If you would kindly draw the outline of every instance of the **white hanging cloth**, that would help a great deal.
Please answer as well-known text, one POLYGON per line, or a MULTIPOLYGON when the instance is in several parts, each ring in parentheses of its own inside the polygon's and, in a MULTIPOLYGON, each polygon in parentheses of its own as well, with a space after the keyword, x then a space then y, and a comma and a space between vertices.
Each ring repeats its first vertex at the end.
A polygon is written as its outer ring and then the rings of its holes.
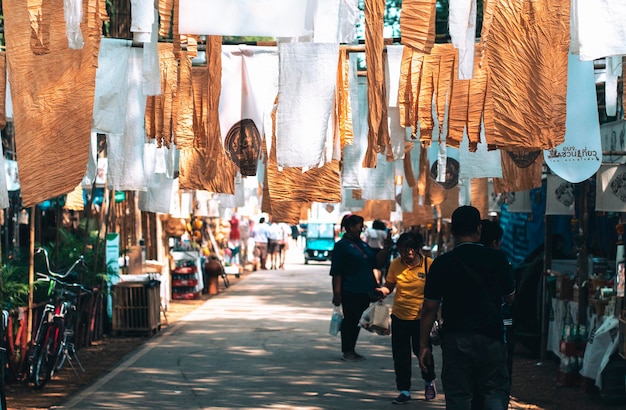
POLYGON ((332 160, 333 134, 328 132, 330 119, 334 109, 339 52, 339 44, 305 43, 280 43, 279 48, 279 85, 276 130, 276 144, 277 162, 279 167, 301 167, 308 168, 320 166, 332 160), (327 151, 329 144, 331 148, 330 157, 327 151))
POLYGON ((579 55, 580 60, 589 61, 609 56, 626 55, 626 2, 622 0, 572 0, 571 7, 571 43, 572 53, 579 55))
POLYGON ((68 45, 70 49, 82 49, 84 42, 80 25, 83 15, 82 10, 83 4, 83 0, 64 0, 64 18, 66 25, 66 32, 68 39, 68 45))
POLYGON ((570 182, 578 183, 594 175, 600 166, 602 159, 602 149, 596 95, 593 61, 582 61, 570 54, 568 60, 566 127, 565 139, 563 143, 549 150, 544 150, 544 160, 553 173, 570 182))
POLYGON ((151 33, 155 17, 154 12, 154 0, 131 0, 131 26, 130 30, 133 34, 133 39, 135 42, 146 43, 151 41, 151 33))
POLYGON ((313 21, 317 0, 179 0, 179 32, 189 34, 282 37, 298 37, 312 34, 313 28, 313 21))
POLYGON ((449 30, 452 42, 454 46, 458 51, 458 80, 464 80, 473 78, 474 56, 477 9, 476 0, 450 0, 449 5, 449 30))
POLYGON ((142 91, 142 49, 132 48, 128 62, 127 81, 127 96, 126 111, 124 119, 124 134, 107 134, 107 152, 108 162, 107 183, 108 187, 119 191, 132 190, 142 191, 146 189, 146 183, 143 158, 145 135, 144 121, 146 104, 146 97, 142 91))

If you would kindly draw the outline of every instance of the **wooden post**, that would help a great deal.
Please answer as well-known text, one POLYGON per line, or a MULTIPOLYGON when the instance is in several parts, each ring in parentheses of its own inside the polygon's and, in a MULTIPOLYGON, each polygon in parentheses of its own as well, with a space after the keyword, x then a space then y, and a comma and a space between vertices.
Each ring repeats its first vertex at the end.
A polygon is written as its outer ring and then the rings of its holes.
POLYGON ((30 237, 29 246, 30 250, 29 265, 29 288, 28 305, 27 328, 26 330, 27 334, 27 342, 30 342, 31 338, 33 317, 34 291, 34 252, 35 230, 35 210, 36 206, 31 207, 30 222, 30 237))

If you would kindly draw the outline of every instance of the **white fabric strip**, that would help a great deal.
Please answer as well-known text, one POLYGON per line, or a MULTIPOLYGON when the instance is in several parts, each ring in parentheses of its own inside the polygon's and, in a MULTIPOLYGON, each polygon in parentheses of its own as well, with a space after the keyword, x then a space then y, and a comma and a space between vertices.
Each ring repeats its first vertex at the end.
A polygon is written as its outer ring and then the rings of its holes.
POLYGON ((140 43, 150 42, 151 36, 152 26, 154 22, 154 0, 131 0, 131 26, 130 30, 133 34, 133 40, 140 43))
POLYGON ((589 61, 608 56, 619 55, 626 55, 626 2, 622 0, 572 0, 572 9, 571 13, 574 17, 571 21, 571 27, 573 43, 573 53, 579 55, 580 60, 589 61))
POLYGON ((296 37, 313 34, 313 21, 317 0, 180 0, 179 15, 179 32, 189 34, 285 37, 296 37))
MULTIPOLYGON (((339 44, 305 43, 280 43, 279 48, 279 94, 277 112, 277 158, 278 166, 291 167, 314 167, 322 165, 331 160, 326 155, 329 119, 334 110, 336 81, 338 64, 339 44)), ((329 144, 332 148, 332 139, 329 144)))
POLYGON ((458 78, 461 80, 471 79, 473 77, 474 55, 477 10, 476 0, 450 0, 449 5, 449 30, 453 46, 458 49, 459 58, 458 69, 458 78))
POLYGON ((64 0, 64 18, 66 25, 66 32, 68 39, 68 45, 70 49, 82 49, 84 44, 82 33, 80 28, 80 24, 83 16, 82 9, 83 4, 82 0, 64 0))
POLYGON ((98 67, 96 73, 96 79, 93 114, 93 123, 92 128, 98 132, 122 134, 124 127, 124 122, 119 120, 126 114, 127 87, 127 72, 128 62, 131 50, 131 41, 125 40, 102 38, 98 58, 98 67))
POLYGON ((135 190, 142 191, 146 189, 143 155, 145 136, 144 122, 146 102, 146 98, 142 91, 142 49, 132 48, 128 64, 126 115, 125 114, 124 134, 107 134, 107 149, 108 163, 107 184, 110 189, 121 190, 135 190))

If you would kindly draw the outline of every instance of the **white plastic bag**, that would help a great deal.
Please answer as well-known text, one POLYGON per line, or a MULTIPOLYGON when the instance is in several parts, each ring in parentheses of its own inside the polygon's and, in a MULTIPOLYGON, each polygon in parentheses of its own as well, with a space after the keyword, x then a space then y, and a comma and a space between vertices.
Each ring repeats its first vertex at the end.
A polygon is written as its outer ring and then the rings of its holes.
POLYGON ((343 319, 343 315, 339 306, 334 306, 334 309, 331 318, 329 333, 333 336, 337 336, 340 332, 341 326, 343 319))
POLYGON ((390 329, 391 321, 389 308, 382 301, 378 301, 371 304, 363 313, 359 321, 359 325, 366 330, 381 335, 390 335, 390 329))

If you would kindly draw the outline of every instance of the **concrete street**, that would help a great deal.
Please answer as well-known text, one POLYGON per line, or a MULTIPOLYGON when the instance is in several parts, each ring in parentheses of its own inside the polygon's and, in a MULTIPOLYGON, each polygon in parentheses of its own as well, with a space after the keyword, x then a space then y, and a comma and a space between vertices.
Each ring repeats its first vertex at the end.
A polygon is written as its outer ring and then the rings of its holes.
MULTIPOLYGON (((145 409, 168 408, 203 409, 367 409, 396 408, 390 401, 397 395, 389 336, 381 336, 362 330, 356 350, 368 359, 361 362, 345 362, 341 360, 340 338, 328 334, 332 310, 329 263, 311 263, 305 266, 300 252, 295 249, 289 252, 285 270, 258 271, 238 279, 231 275, 231 288, 206 301, 202 306, 155 337, 89 388, 70 398, 62 408, 99 409, 145 409)), ((407 407, 418 406, 422 409, 443 409, 444 401, 440 379, 441 360, 440 349, 435 347, 438 397, 433 403, 424 401, 424 387, 415 358, 414 365, 412 400, 407 407)))

